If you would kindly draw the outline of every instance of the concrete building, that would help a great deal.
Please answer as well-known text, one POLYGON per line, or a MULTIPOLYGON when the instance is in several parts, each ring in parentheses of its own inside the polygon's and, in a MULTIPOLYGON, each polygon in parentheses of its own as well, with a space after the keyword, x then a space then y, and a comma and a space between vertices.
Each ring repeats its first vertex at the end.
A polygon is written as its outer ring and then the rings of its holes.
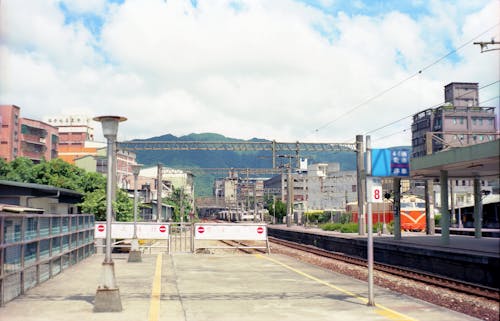
POLYGON ((20 139, 19 135, 20 117, 20 107, 13 105, 0 105, 0 157, 9 162, 13 160, 19 156, 19 145, 20 139))
MULTIPOLYGON (((192 208, 194 209, 194 175, 190 172, 180 170, 171 168, 162 167, 162 198, 170 196, 174 190, 179 188, 182 189, 183 197, 188 200, 192 208)), ((154 179, 154 184, 151 188, 153 199, 157 199, 157 187, 158 167, 156 166, 142 168, 139 175, 139 181, 146 179, 154 179)), ((133 184, 133 177, 129 176, 130 184, 133 184)))
POLYGON ((57 128, 40 121, 25 118, 21 118, 20 143, 20 154, 19 156, 28 158, 37 163, 43 159, 48 160, 54 159, 58 157, 58 132, 57 128))
POLYGON ((446 103, 441 107, 427 109, 418 113, 413 116, 412 131, 412 157, 420 157, 426 155, 427 147, 427 133, 435 133, 435 139, 428 143, 432 145, 432 152, 440 151, 449 147, 456 147, 465 146, 490 141, 497 139, 499 135, 497 125, 495 119, 495 107, 478 107, 479 100, 477 83, 451 83, 445 86, 445 99, 446 103))
MULTIPOLYGON (((116 182, 119 188, 128 189, 133 188, 133 178, 132 165, 136 164, 136 157, 135 153, 128 151, 118 150, 116 160, 116 169, 117 175, 116 182)), ((96 172, 104 174, 102 175, 107 175, 107 147, 96 149, 95 155, 87 155, 80 157, 74 159, 74 164, 78 167, 84 169, 89 172, 96 172)))
POLYGON ((331 210, 344 211, 347 203, 357 200, 357 175, 356 171, 341 171, 339 163, 319 163, 308 166, 307 175, 307 210, 331 210))
POLYGON ((97 155, 97 150, 106 146, 106 142, 98 142, 94 141, 94 131, 92 118, 84 115, 60 115, 58 116, 44 117, 44 121, 58 128, 59 134, 59 158, 60 158, 69 163, 74 164, 76 159, 88 155, 97 155))
MULTIPOLYGON (((498 131, 494 107, 479 107, 478 83, 470 83, 454 82, 445 86, 444 92, 445 102, 442 106, 421 111, 413 116, 412 131, 412 157, 422 157, 426 155, 428 150, 433 153, 456 147, 462 147, 497 140, 500 136, 498 131)), ((459 209, 470 204, 473 198, 473 181, 469 179, 455 178, 449 181, 449 205, 452 213, 456 213, 455 209, 459 209)), ((433 191, 434 207, 440 208, 440 188, 439 184, 434 184, 433 191)), ((412 192, 418 195, 423 195, 424 188, 420 182, 412 181, 412 192)), ((481 190, 491 192, 492 188, 487 180, 481 180, 481 190)), ((459 221, 457 225, 461 226, 462 222, 454 216, 454 222, 459 221)))
POLYGON ((58 144, 59 138, 57 128, 41 121, 20 117, 20 107, 13 105, 0 105, 0 157, 7 161, 11 161, 18 157, 26 157, 37 163, 43 159, 48 160, 58 157, 58 144))

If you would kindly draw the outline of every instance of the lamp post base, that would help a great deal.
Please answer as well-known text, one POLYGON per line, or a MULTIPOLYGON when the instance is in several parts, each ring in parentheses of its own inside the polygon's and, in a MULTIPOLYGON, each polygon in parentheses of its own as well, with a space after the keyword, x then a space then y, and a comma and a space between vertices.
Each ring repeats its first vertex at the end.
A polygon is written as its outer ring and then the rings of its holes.
POLYGON ((118 288, 112 289, 106 289, 102 288, 97 289, 95 299, 93 312, 122 312, 122 307, 121 300, 119 290, 118 288))
POLYGON ((141 252, 139 249, 139 244, 138 239, 134 237, 131 241, 131 249, 129 253, 128 260, 128 262, 142 262, 141 253, 141 252))
POLYGON ((116 284, 114 269, 114 262, 102 262, 102 269, 101 282, 97 289, 95 298, 94 307, 94 312, 122 312, 122 307, 121 300, 118 286, 116 284))
POLYGON ((129 252, 128 261, 129 262, 142 262, 141 251, 139 250, 132 250, 129 252))

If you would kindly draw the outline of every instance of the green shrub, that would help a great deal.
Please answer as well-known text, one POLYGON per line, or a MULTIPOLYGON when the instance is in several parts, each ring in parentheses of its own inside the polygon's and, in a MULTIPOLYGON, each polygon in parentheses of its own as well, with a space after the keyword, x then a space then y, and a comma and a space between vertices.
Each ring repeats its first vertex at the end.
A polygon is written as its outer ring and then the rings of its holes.
POLYGON ((353 233, 358 232, 358 224, 356 223, 345 223, 344 225, 343 223, 340 231, 343 233, 353 233))
POLYGON ((441 226, 441 214, 435 214, 434 218, 435 226, 441 226))
POLYGON ((356 223, 344 223, 346 224, 338 223, 324 223, 326 224, 321 224, 320 227, 322 230, 329 231, 338 231, 344 233, 353 233, 358 231, 358 224, 356 223))

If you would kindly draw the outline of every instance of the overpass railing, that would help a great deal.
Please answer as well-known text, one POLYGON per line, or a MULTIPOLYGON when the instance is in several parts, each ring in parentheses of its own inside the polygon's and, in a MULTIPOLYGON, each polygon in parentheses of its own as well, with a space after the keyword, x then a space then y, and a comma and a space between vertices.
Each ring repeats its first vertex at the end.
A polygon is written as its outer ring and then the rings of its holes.
POLYGON ((69 215, 0 213, 0 306, 22 294, 28 290, 58 274, 65 269, 81 261, 94 253, 94 215, 86 214, 69 215))

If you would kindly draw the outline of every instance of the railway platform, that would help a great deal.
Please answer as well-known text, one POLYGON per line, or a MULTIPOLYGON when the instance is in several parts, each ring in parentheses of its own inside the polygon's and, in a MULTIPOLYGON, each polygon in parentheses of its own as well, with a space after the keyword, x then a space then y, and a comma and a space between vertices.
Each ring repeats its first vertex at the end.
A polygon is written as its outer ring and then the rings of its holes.
POLYGON ((231 321, 304 320, 343 320, 347 321, 378 320, 477 320, 468 316, 375 286, 375 306, 367 306, 367 283, 284 256, 273 254, 238 254, 233 252, 225 254, 176 254, 168 255, 159 251, 142 255, 142 263, 127 263, 127 254, 113 254, 116 278, 123 307, 123 312, 93 313, 93 302, 104 255, 96 254, 24 294, 0 308, 0 320, 31 321, 94 320, 98 321, 121 320, 231 321))
MULTIPOLYGON (((374 258, 376 262, 409 268, 475 284, 480 284, 497 290, 500 285, 500 277, 498 273, 500 266, 500 239, 485 237, 476 239, 472 236, 456 235, 450 235, 449 244, 443 244, 439 234, 428 235, 424 233, 404 232, 401 239, 397 240, 393 235, 374 235, 373 242, 374 258)), ((323 230, 316 228, 307 228, 300 226, 273 225, 268 228, 270 236, 318 247, 330 251, 343 253, 362 258, 366 258, 367 252, 367 235, 361 236, 356 233, 343 233, 323 230)))

